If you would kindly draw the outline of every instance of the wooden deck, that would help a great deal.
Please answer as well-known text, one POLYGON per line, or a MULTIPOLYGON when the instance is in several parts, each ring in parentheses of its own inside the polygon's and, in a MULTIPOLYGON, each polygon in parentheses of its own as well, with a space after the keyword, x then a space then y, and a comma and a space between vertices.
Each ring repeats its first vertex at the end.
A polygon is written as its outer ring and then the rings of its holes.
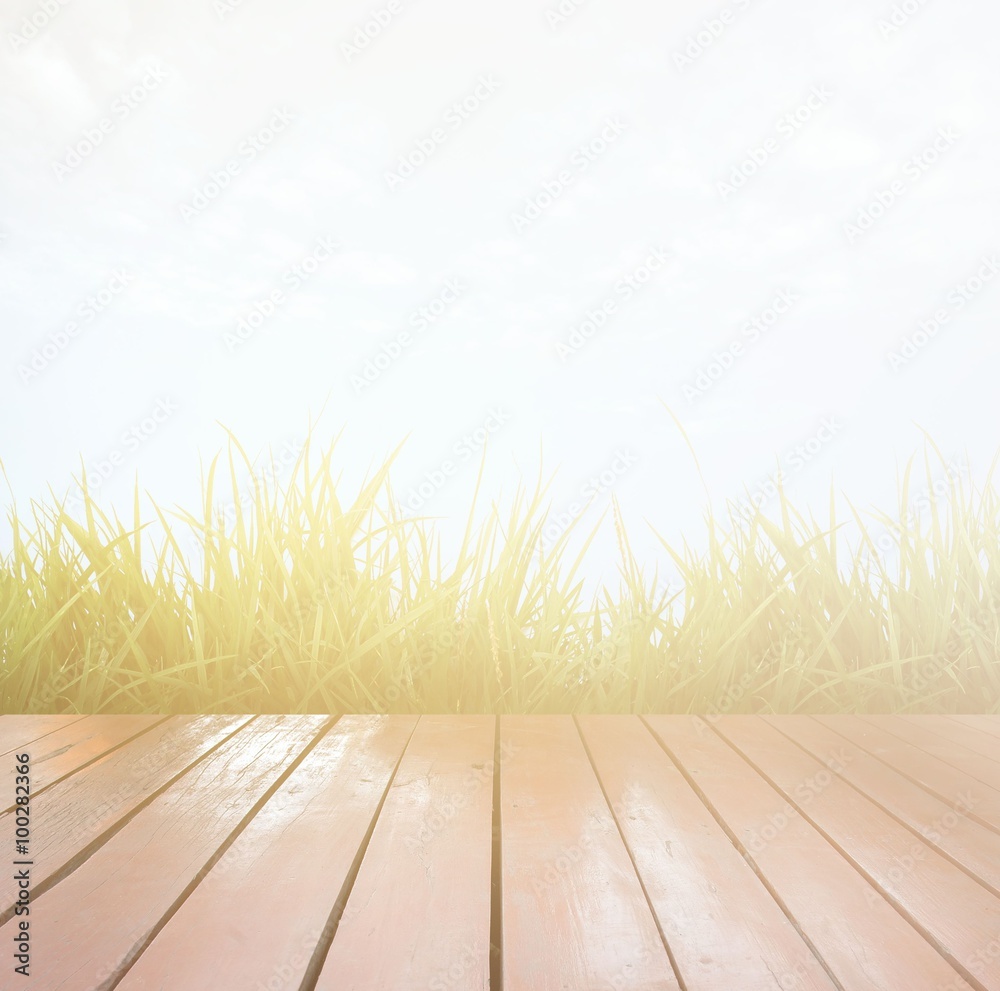
POLYGON ((7 863, 0 886, 1 987, 57 991, 313 991, 499 991, 654 991, 1000 991, 1000 719, 989 717, 895 717, 361 716, 103 717, 5 716, 0 719, 0 753, 6 768, 0 829, 7 863), (30 754, 30 978, 14 974, 15 917, 15 755, 30 754))

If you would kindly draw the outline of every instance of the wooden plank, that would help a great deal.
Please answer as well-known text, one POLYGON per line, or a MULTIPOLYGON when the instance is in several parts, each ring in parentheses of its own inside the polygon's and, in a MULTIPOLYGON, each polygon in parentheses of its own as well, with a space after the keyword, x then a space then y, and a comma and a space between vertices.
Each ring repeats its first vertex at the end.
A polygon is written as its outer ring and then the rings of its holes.
MULTIPOLYGON (((222 988, 281 988, 298 989, 327 927, 339 893, 344 893, 353 865, 416 722, 416 716, 345 716, 332 728, 273 795, 127 973, 116 991, 173 988, 189 991, 215 991, 222 988)), ((401 900, 406 894, 382 875, 385 890, 401 900)), ((410 927, 428 919, 420 912, 410 927)))
POLYGON ((4 758, 8 754, 20 753, 38 745, 42 738, 57 730, 64 729, 73 723, 89 717, 77 714, 51 715, 16 714, 5 716, 0 726, 0 758, 4 758))
MULTIPOLYGON (((756 716, 730 716, 719 721, 717 729, 783 793, 833 844, 917 926, 971 983, 973 975, 963 970, 964 964, 990 944, 1000 930, 1000 900, 869 800, 845 783, 843 779, 756 716)), ((989 991, 1000 991, 1000 969, 980 983, 989 991)), ((846 748, 836 757, 842 766, 849 763, 850 758, 846 748)))
MULTIPOLYGON (((650 716, 644 719, 704 800, 726 826, 729 834, 845 991, 894 991, 898 988, 962 988, 958 974, 810 822, 702 720, 692 716, 650 716)), ((733 717, 724 717, 713 724, 719 727, 733 717)), ((783 986, 795 987, 788 978, 783 986)))
POLYGON ((835 984, 776 901, 677 768, 638 717, 610 716, 579 716, 582 734, 677 966, 686 991, 769 991, 788 985, 803 991, 835 991, 835 984), (794 975, 796 983, 776 984, 776 975, 794 975))
MULTIPOLYGON (((61 991, 106 991, 130 964, 212 864, 221 847, 240 831, 269 791, 330 720, 322 716, 263 716, 248 725, 146 807, 84 864, 31 904, 33 977, 36 986, 61 991)), ((11 942, 16 917, 0 928, 0 941, 11 942)))
POLYGON ((493 764, 497 718, 489 716, 422 716, 416 728, 388 794, 316 986, 316 991, 391 991, 458 986, 469 991, 489 988, 490 958, 493 764))
MULTIPOLYGON (((31 854, 35 862, 32 878, 34 895, 40 895, 73 866, 74 862, 92 854, 132 812, 251 718, 247 716, 188 716, 167 720, 42 792, 32 802, 31 854)), ((0 896, 0 925, 11 917, 15 895, 5 877, 0 896)), ((0 835, 13 835, 13 812, 0 817, 0 835)))
POLYGON ((987 715, 953 714, 946 718, 964 725, 972 727, 995 738, 1000 738, 1000 715, 987 715))
POLYGON ((815 720, 804 716, 767 717, 766 722, 799 744, 886 811, 905 824, 930 844, 988 885, 994 893, 1000 895, 1000 836, 967 815, 976 805, 976 794, 970 790, 951 805, 928 793, 903 775, 815 720), (846 753, 849 759, 841 762, 838 756, 846 753))
POLYGON ((895 768, 927 790, 951 804, 958 802, 970 793, 975 796, 975 805, 968 815, 985 825, 1000 832, 1000 790, 992 789, 971 775, 925 752, 870 722, 854 716, 816 716, 822 724, 848 738, 882 761, 895 768))
MULTIPOLYGON (((32 795, 37 796, 39 792, 80 769, 99 757, 164 721, 167 717, 155 715, 118 716, 96 716, 73 722, 44 736, 34 745, 26 749, 30 756, 32 795)), ((15 807, 12 803, 3 807, 0 812, 9 812, 15 807)), ((10 793, 3 798, 10 798, 10 793)))
POLYGON ((911 722, 912 717, 890 716, 862 716, 865 722, 878 727, 957 769, 965 772, 991 788, 1000 790, 1000 763, 968 749, 929 730, 926 726, 911 722))
POLYGON ((903 717, 908 724, 919 728, 960 746, 963 750, 968 750, 992 761, 996 765, 995 769, 1000 776, 1000 740, 971 726, 959 724, 937 716, 914 715, 903 717))
POLYGON ((676 991, 680 987, 631 862, 571 716, 501 716, 501 744, 505 751, 501 765, 500 808, 502 839, 501 872, 503 991, 584 991, 620 987, 641 991, 676 991))

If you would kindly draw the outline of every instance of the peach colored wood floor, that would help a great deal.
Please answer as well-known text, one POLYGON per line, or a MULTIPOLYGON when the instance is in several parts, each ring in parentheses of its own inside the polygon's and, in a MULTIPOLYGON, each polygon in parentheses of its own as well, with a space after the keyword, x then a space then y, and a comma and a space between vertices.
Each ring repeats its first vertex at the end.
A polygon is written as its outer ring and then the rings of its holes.
POLYGON ((958 991, 1000 991, 1000 718, 972 716, 855 717, 657 716, 24 716, 0 717, 0 846, 8 862, 0 874, 0 987, 50 991, 351 991, 614 991, 958 991), (31 758, 31 977, 14 975, 14 764, 24 752, 31 758))

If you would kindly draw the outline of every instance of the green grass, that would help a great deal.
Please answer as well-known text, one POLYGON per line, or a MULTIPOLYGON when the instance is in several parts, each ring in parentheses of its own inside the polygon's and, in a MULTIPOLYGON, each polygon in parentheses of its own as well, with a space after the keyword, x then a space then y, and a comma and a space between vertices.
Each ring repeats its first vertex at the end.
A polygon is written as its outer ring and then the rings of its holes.
MULTIPOLYGON (((255 468, 235 439, 204 476, 202 506, 196 514, 142 506, 137 489, 130 521, 103 513, 84 486, 83 507, 74 519, 63 502, 32 504, 29 518, 9 510, 11 552, 0 564, 0 705, 3 712, 842 712, 1000 712, 1000 507, 991 469, 979 489, 956 477, 913 526, 901 526, 912 500, 915 458, 899 478, 899 514, 864 514, 849 505, 840 519, 832 490, 828 519, 805 518, 780 491, 774 518, 730 504, 723 520, 708 512, 700 550, 663 545, 663 557, 684 579, 676 595, 663 592, 656 573, 634 559, 617 504, 601 525, 614 526, 622 558, 616 586, 586 598, 580 570, 594 531, 571 556, 572 528, 551 545, 544 542, 546 486, 522 487, 506 509, 473 505, 460 547, 443 549, 432 521, 406 519, 392 490, 388 464, 368 479, 350 503, 342 502, 335 479, 333 446, 315 453, 307 443, 283 486, 256 477, 252 499, 241 499, 241 472, 255 468), (896 551, 891 569, 876 552, 871 532, 887 527, 896 551), (193 538, 202 551, 196 568, 184 550, 193 538), (840 527, 853 519, 861 536, 848 542, 840 527), (217 508, 227 496, 236 510, 227 519, 217 508)), ((925 449, 921 471, 932 490, 938 456, 925 449)))

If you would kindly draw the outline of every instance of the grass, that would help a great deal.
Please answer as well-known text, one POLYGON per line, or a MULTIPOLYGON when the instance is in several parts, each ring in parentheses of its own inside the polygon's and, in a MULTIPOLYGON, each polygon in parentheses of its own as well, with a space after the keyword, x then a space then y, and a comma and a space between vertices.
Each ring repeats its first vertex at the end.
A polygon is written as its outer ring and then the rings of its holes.
MULTIPOLYGON (((32 503, 29 519, 9 509, 11 551, 0 564, 0 711, 7 712, 889 712, 999 712, 1000 697, 1000 507, 991 469, 981 489, 955 477, 916 520, 909 518, 916 457, 899 477, 899 514, 862 514, 853 507, 839 520, 832 490, 828 520, 806 519, 780 491, 774 518, 730 504, 723 520, 707 511, 705 549, 662 547, 684 583, 671 594, 633 557, 617 503, 611 513, 621 553, 619 585, 585 598, 581 569, 593 531, 572 556, 570 529, 551 545, 542 541, 547 486, 522 487, 505 511, 492 504, 477 523, 478 490, 458 552, 446 556, 431 521, 406 518, 393 493, 388 464, 367 479, 351 503, 342 503, 334 475, 334 445, 315 453, 307 443, 283 486, 256 475, 251 498, 241 497, 241 473, 255 467, 234 438, 205 474, 199 512, 143 510, 137 487, 130 521, 102 511, 84 485, 82 509, 73 517, 64 502, 32 503), (891 536, 893 565, 877 551, 872 533, 885 527, 891 536), (200 551, 195 565, 183 549, 192 539, 200 551), (852 520, 858 535, 851 545, 841 531, 852 520), (223 494, 231 498, 229 515, 218 509, 223 494)), ((921 466, 932 492, 937 452, 927 448, 921 466)))

